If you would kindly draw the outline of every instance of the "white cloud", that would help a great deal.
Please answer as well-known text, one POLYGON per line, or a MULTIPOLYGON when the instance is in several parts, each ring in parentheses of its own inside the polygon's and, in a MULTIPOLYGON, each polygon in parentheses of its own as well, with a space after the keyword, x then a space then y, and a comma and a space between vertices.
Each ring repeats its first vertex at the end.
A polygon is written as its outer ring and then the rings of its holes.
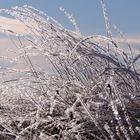
MULTIPOLYGON (((0 16, 0 32, 2 32, 1 28, 14 31, 14 32, 24 34, 28 34, 26 30, 25 31, 26 27, 24 24, 20 22, 15 19, 10 18, 6 17, 0 16)), ((140 44, 140 35, 133 35, 129 36, 126 36, 128 43, 133 44, 140 44)), ((125 43, 124 39, 116 37, 115 36, 114 40, 121 43, 123 42, 125 43)))
MULTIPOLYGON (((0 16, 0 32, 2 32, 1 28, 2 29, 5 29, 11 31, 11 30, 17 33, 25 35, 29 33, 26 31, 26 27, 23 23, 19 22, 15 19, 10 18, 6 17, 4 17, 0 16)), ((117 42, 123 44, 123 43, 127 43, 131 44, 133 51, 135 54, 139 54, 140 52, 140 35, 132 35, 130 36, 131 35, 127 36, 126 37, 127 40, 121 39, 123 38, 116 37, 112 38, 117 42)), ((0 38, 0 51, 2 48, 2 46, 7 46, 7 47, 12 45, 13 46, 9 40, 8 38, 4 37, 2 38, 0 38)), ((129 51, 129 48, 127 47, 122 48, 125 49, 127 51, 129 51)))
POLYGON ((25 29, 25 25, 23 23, 19 22, 15 19, 13 19, 5 17, 0 16, 0 32, 2 32, 2 29, 7 29, 5 30, 13 31, 20 34, 27 34, 27 31, 25 29))
POLYGON ((140 46, 140 35, 134 35, 132 36, 126 36, 126 39, 115 37, 114 40, 120 43, 124 43, 135 44, 139 44, 140 46))

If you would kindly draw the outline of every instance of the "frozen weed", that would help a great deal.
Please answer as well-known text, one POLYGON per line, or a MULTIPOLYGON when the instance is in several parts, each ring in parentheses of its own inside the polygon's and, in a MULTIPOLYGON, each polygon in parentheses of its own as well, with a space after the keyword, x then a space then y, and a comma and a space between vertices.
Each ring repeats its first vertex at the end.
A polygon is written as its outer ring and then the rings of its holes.
MULTIPOLYGON (((28 69, 24 70, 14 69, 10 68, 5 71, 10 76, 14 74, 14 77, 5 79, 5 72, 1 71, 1 76, 3 77, 0 88, 1 92, 0 97, 0 139, 9 139, 6 137, 17 140, 91 140, 96 139, 100 140, 107 139, 116 140, 121 139, 138 139, 140 136, 139 130, 140 126, 140 105, 139 101, 140 85, 140 74, 135 68, 133 64, 140 58, 138 57, 132 58, 113 40, 112 36, 106 8, 103 0, 101 0, 106 26, 108 36, 95 35, 86 37, 81 35, 75 22, 72 16, 72 21, 78 33, 70 31, 66 29, 56 21, 47 15, 30 6, 15 7, 8 10, 2 9, 0 11, 8 14, 14 17, 25 25, 28 35, 24 35, 18 34, 13 31, 4 29, 4 32, 8 34, 9 38, 17 48, 17 52, 18 56, 14 59, 17 65, 24 61, 28 69), (41 62, 45 62, 46 67, 44 68, 34 63, 34 59, 40 58, 41 62), (51 68, 51 72, 48 72, 48 67, 51 68), (15 76, 20 73, 19 77, 15 76), (16 35, 16 39, 12 37, 16 35)), ((67 12, 64 11, 67 16, 71 16, 67 12)), ((5 57, 4 59, 10 59, 5 57)))

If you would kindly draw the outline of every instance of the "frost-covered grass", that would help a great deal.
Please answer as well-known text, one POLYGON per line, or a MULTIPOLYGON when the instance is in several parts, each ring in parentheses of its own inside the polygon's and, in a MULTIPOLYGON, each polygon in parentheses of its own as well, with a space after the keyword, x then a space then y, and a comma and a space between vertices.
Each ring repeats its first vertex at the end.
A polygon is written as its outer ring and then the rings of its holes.
MULTIPOLYGON (((21 60, 25 62, 29 69, 18 70, 10 68, 5 72, 1 72, 2 77, 5 73, 9 76, 18 74, 22 75, 9 80, 2 80, 0 87, 0 139, 8 140, 92 140, 96 139, 101 140, 107 139, 115 140, 122 139, 132 140, 139 139, 140 135, 140 104, 139 100, 140 86, 140 74, 136 69, 136 62, 139 56, 134 58, 132 55, 128 55, 120 46, 121 45, 113 40, 106 12, 105 6, 102 0, 101 0, 108 36, 95 35, 86 37, 77 32, 73 32, 66 29, 49 16, 29 6, 17 7, 7 10, 3 9, 0 11, 11 15, 24 24, 26 27, 28 35, 22 35, 18 34, 13 31, 4 29, 4 31, 17 48, 18 56, 10 60, 11 61, 17 64, 21 63, 21 60), (49 69, 43 69, 33 63, 33 58, 36 59, 41 55, 41 62, 45 61, 48 66, 52 70, 51 75, 47 70, 49 69)), ((69 16, 76 27, 78 29, 77 25, 71 16, 65 12, 69 16)), ((9 60, 8 57, 3 59, 9 60)))

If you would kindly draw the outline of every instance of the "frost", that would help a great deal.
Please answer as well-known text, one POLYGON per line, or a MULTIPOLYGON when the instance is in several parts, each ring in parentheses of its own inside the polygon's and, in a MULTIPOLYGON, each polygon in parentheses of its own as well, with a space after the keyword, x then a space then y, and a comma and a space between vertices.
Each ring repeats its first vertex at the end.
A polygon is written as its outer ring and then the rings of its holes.
POLYGON ((133 58, 132 55, 129 56, 112 37, 111 30, 106 8, 103 0, 101 0, 108 36, 94 35, 90 36, 86 36, 79 34, 79 30, 75 20, 72 15, 67 13, 64 8, 60 8, 68 17, 75 27, 77 32, 67 30, 60 24, 46 14, 30 6, 26 5, 22 7, 16 7, 8 10, 2 9, 0 11, 9 14, 26 26, 27 31, 27 35, 21 35, 4 28, 4 32, 8 35, 9 40, 14 44, 13 50, 7 49, 8 53, 14 54, 14 57, 0 56, 0 60, 6 60, 13 63, 15 65, 4 70, 0 69, 0 112, 1 130, 5 135, 9 134, 18 140, 35 139, 43 140, 44 139, 55 140, 53 139, 68 140, 73 139, 77 140, 90 138, 93 139, 110 139, 114 140, 121 139, 134 139, 140 135, 139 128, 139 112, 140 106, 139 102, 140 80, 140 73, 135 69, 136 63, 135 63, 140 57, 133 58))

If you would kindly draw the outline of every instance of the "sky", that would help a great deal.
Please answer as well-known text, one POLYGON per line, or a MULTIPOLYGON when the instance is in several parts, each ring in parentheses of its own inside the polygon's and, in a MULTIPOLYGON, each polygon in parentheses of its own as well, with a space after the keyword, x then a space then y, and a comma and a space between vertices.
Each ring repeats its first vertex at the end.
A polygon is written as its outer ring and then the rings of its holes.
MULTIPOLYGON (((103 15, 101 6, 99 0, 0 0, 0 9, 3 8, 10 8, 15 6, 19 6, 28 5, 32 6, 39 10, 43 11, 63 25, 66 29, 74 30, 74 29, 68 18, 66 17, 64 13, 60 11, 59 7, 65 8, 66 11, 74 16, 76 20, 80 30, 81 34, 86 35, 106 35, 106 33, 103 15)), ((111 24, 115 24, 126 36, 128 41, 132 46, 133 51, 136 56, 140 53, 140 7, 140 0, 105 0, 105 1, 109 16, 109 20, 111 24)), ((28 33, 24 30, 24 25, 20 24, 15 20, 8 17, 3 17, 0 13, 0 26, 8 28, 14 30, 23 34, 24 34, 28 33)), ((14 46, 7 37, 0 33, 0 56, 5 55, 5 56, 14 57, 14 49, 13 51, 14 46), (9 53, 5 51, 6 49, 4 48, 12 49, 13 53, 9 53)), ((20 64, 19 68, 22 69, 22 67, 20 64)), ((129 51, 128 47, 125 51, 129 51)), ((117 36, 115 39, 118 40, 117 36)), ((0 65, 1 67, 1 63, 0 61, 0 65)))
MULTIPOLYGON (((99 2, 99 0, 0 0, 0 8, 9 8, 15 6, 29 5, 34 7, 46 13, 50 16, 51 16, 58 21, 65 27, 69 29, 73 29, 70 22, 69 21, 64 14, 64 13, 59 10, 60 6, 61 7, 65 8, 67 12, 73 14, 76 20, 82 34, 86 35, 97 34, 105 34, 105 28, 103 16, 101 6, 99 2)), ((105 0, 106 5, 108 10, 110 22, 113 24, 117 25, 118 28, 123 32, 128 35, 136 35, 140 34, 140 7, 139 9, 140 4, 140 0, 105 0)))

